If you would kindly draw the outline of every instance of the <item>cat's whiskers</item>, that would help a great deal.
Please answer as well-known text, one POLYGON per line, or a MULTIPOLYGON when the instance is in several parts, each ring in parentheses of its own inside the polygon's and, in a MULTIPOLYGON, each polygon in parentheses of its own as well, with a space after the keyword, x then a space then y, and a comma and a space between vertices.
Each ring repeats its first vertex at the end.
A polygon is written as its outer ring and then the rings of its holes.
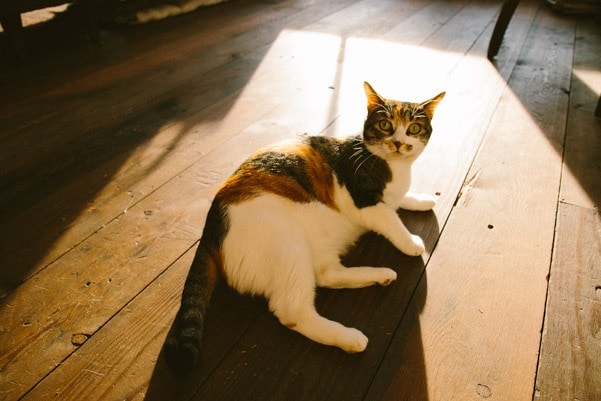
POLYGON ((385 113, 388 118, 392 118, 393 116, 393 114, 392 109, 390 105, 378 103, 377 106, 381 109, 377 110, 377 113, 385 113))
POLYGON ((360 161, 362 156, 366 149, 362 148, 355 148, 356 150, 350 157, 354 164, 356 164, 356 162, 360 161))
POLYGON ((356 155, 359 157, 355 160, 353 162, 355 165, 354 175, 357 175, 358 172, 365 163, 371 159, 372 159, 372 168, 377 159, 378 156, 374 154, 367 149, 363 147, 362 147, 352 156, 356 155), (364 154, 367 153, 367 155, 364 154))

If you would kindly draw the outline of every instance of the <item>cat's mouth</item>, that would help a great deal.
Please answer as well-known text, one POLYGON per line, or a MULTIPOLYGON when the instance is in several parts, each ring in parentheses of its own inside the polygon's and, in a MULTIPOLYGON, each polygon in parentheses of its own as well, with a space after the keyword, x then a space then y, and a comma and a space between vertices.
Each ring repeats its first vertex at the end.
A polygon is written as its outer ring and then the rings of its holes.
POLYGON ((413 145, 409 144, 403 144, 402 146, 395 151, 395 153, 402 154, 409 154, 411 153, 413 149, 413 145))
POLYGON ((395 143, 391 142, 381 143, 376 145, 368 146, 371 152, 376 155, 385 160, 396 160, 406 158, 414 157, 414 147, 412 144, 404 143, 395 143))
POLYGON ((390 141, 385 144, 385 153, 388 153, 389 157, 395 158, 399 158, 411 156, 413 151, 413 146, 414 145, 398 141, 390 141))
POLYGON ((413 146, 414 145, 399 141, 391 141, 386 144, 392 153, 403 154, 409 153, 413 150, 413 146))

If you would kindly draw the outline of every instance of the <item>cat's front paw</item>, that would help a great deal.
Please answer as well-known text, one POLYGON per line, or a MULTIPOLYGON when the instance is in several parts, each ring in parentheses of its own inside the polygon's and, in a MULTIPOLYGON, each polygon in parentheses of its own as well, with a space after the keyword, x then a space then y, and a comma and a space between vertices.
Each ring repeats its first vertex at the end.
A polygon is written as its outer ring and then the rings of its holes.
POLYGON ((410 235, 410 241, 401 251, 406 254, 412 256, 418 256, 424 253, 425 247, 423 240, 419 236, 415 235, 410 235))
POLYGON ((349 353, 356 353, 364 351, 366 349, 368 342, 368 338, 360 331, 356 329, 352 328, 346 328, 343 338, 339 345, 340 348, 349 353))
POLYGON ((435 207, 436 203, 436 198, 430 195, 422 194, 407 194, 401 202, 401 208, 406 210, 417 211, 430 211, 435 207))
POLYGON ((416 209, 414 210, 421 211, 428 211, 432 210, 435 206, 436 204, 436 200, 437 199, 432 196, 428 195, 422 195, 421 199, 417 202, 416 209))

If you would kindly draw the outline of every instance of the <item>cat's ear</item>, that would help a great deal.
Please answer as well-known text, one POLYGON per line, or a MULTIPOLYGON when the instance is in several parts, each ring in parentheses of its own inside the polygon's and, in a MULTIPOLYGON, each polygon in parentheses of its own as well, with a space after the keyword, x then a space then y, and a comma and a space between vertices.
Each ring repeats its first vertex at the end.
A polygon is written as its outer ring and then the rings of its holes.
POLYGON ((436 107, 443 98, 445 96, 446 92, 441 92, 441 93, 430 99, 420 104, 420 106, 424 111, 430 120, 431 119, 433 118, 434 111, 436 107))
POLYGON ((364 82, 364 87, 367 98, 367 108, 370 113, 375 109, 381 106, 386 103, 386 100, 376 92, 368 82, 364 82))

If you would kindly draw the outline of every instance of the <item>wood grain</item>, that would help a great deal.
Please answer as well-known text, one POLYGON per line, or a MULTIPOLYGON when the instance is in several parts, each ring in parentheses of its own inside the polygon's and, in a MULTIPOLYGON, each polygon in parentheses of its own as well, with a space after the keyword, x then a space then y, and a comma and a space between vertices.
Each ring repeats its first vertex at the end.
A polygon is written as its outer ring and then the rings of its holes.
POLYGON ((599 255, 601 255, 600 220, 598 213, 600 166, 598 162, 600 149, 601 128, 593 115, 597 94, 601 88, 594 72, 598 70, 598 59, 592 55, 600 50, 598 38, 599 32, 592 21, 588 20, 578 25, 574 55, 574 66, 571 86, 564 162, 560 194, 562 201, 559 205, 553 261, 551 267, 544 329, 534 399, 541 400, 576 399, 583 400, 595 400, 601 398, 601 381, 598 374, 601 370, 601 348, 599 340, 599 333, 601 326, 601 269, 599 255))
POLYGON ((581 206, 587 208, 594 208, 598 210, 601 203, 601 184, 598 178, 601 171, 601 125, 594 115, 595 107, 601 93, 601 62, 597 56, 601 51, 601 34, 598 24, 590 17, 577 26, 574 63, 570 93, 570 106, 568 116, 568 124, 566 134, 566 144, 564 166, 561 188, 561 198, 563 202, 581 206))
POLYGON ((560 204, 558 216, 557 236, 550 276, 546 318, 542 338, 541 352, 536 387, 535 400, 556 400, 565 399, 596 400, 601 397, 601 380, 598 374, 601 370, 601 347, 599 339, 601 334, 601 261, 598 257, 601 253, 601 222, 598 211, 567 204, 560 204))

